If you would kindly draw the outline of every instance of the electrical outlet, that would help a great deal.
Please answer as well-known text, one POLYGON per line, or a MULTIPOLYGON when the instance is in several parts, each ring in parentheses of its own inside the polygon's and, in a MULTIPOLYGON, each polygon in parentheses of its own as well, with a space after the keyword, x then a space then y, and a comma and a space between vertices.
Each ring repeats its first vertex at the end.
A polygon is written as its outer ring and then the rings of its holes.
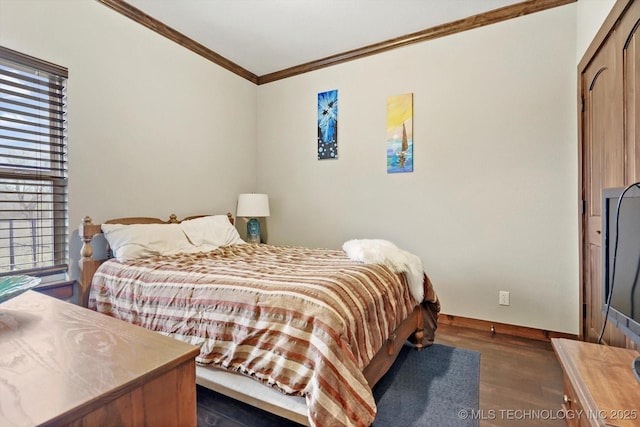
POLYGON ((510 304, 510 296, 508 291, 499 291, 499 305, 509 306, 510 304))

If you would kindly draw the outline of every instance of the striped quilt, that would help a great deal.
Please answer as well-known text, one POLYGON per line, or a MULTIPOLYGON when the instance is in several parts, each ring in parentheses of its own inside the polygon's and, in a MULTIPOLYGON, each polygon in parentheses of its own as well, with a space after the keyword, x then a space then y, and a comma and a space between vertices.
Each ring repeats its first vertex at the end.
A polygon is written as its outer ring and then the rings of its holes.
POLYGON ((399 275, 380 265, 367 265, 350 260, 343 251, 280 246, 239 244, 204 253, 151 258, 122 262, 112 259, 101 265, 93 279, 89 305, 98 311, 201 347, 196 363, 220 367, 250 376, 285 393, 306 397, 309 421, 312 426, 369 426, 375 418, 376 407, 372 393, 362 371, 401 321, 408 316, 418 302, 411 298, 404 275, 399 275))

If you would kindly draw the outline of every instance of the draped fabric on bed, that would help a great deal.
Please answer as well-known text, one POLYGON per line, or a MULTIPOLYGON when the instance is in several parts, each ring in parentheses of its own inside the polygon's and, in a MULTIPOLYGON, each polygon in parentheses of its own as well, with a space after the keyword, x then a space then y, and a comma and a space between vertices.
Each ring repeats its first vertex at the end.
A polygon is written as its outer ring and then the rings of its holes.
POLYGON ((224 368, 248 375, 285 393, 306 396, 310 425, 368 426, 374 421, 376 409, 371 389, 361 371, 418 303, 411 297, 404 274, 396 274, 385 266, 364 264, 350 260, 343 251, 279 246, 238 244, 203 253, 149 258, 123 262, 113 259, 102 264, 94 276, 89 305, 101 312, 199 346, 201 350, 196 362, 224 368))

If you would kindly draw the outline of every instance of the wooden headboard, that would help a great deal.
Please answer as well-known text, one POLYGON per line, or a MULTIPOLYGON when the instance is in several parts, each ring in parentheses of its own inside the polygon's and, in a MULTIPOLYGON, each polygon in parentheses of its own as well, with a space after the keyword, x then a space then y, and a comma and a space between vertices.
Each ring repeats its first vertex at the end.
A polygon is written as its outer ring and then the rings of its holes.
MULTIPOLYGON (((93 276, 98 268, 106 259, 97 259, 93 258, 93 248, 91 244, 93 238, 97 235, 102 234, 101 224, 93 224, 91 217, 85 215, 79 227, 79 235, 83 243, 80 251, 79 270, 79 304, 86 307, 88 302, 89 292, 93 276)), ((179 221, 175 214, 171 214, 168 221, 151 217, 127 217, 108 220, 103 223, 108 224, 177 224, 187 220, 203 217, 208 215, 196 215, 187 217, 179 221)), ((232 225, 234 224, 234 219, 231 213, 226 213, 227 217, 232 225)))

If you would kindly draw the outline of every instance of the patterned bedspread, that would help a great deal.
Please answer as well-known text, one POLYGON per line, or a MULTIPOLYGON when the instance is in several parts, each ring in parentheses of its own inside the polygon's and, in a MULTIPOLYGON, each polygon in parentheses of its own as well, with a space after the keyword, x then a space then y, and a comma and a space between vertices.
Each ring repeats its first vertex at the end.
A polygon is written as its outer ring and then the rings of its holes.
POLYGON ((289 394, 305 396, 311 426, 369 426, 375 418, 376 408, 372 393, 362 371, 401 321, 408 316, 418 302, 412 299, 404 277, 378 265, 367 265, 349 260, 343 251, 280 246, 240 244, 217 249, 213 252, 152 258, 123 262, 112 259, 101 265, 93 279, 89 305, 98 311, 199 346, 201 350, 196 363, 213 365, 242 373, 289 394))

